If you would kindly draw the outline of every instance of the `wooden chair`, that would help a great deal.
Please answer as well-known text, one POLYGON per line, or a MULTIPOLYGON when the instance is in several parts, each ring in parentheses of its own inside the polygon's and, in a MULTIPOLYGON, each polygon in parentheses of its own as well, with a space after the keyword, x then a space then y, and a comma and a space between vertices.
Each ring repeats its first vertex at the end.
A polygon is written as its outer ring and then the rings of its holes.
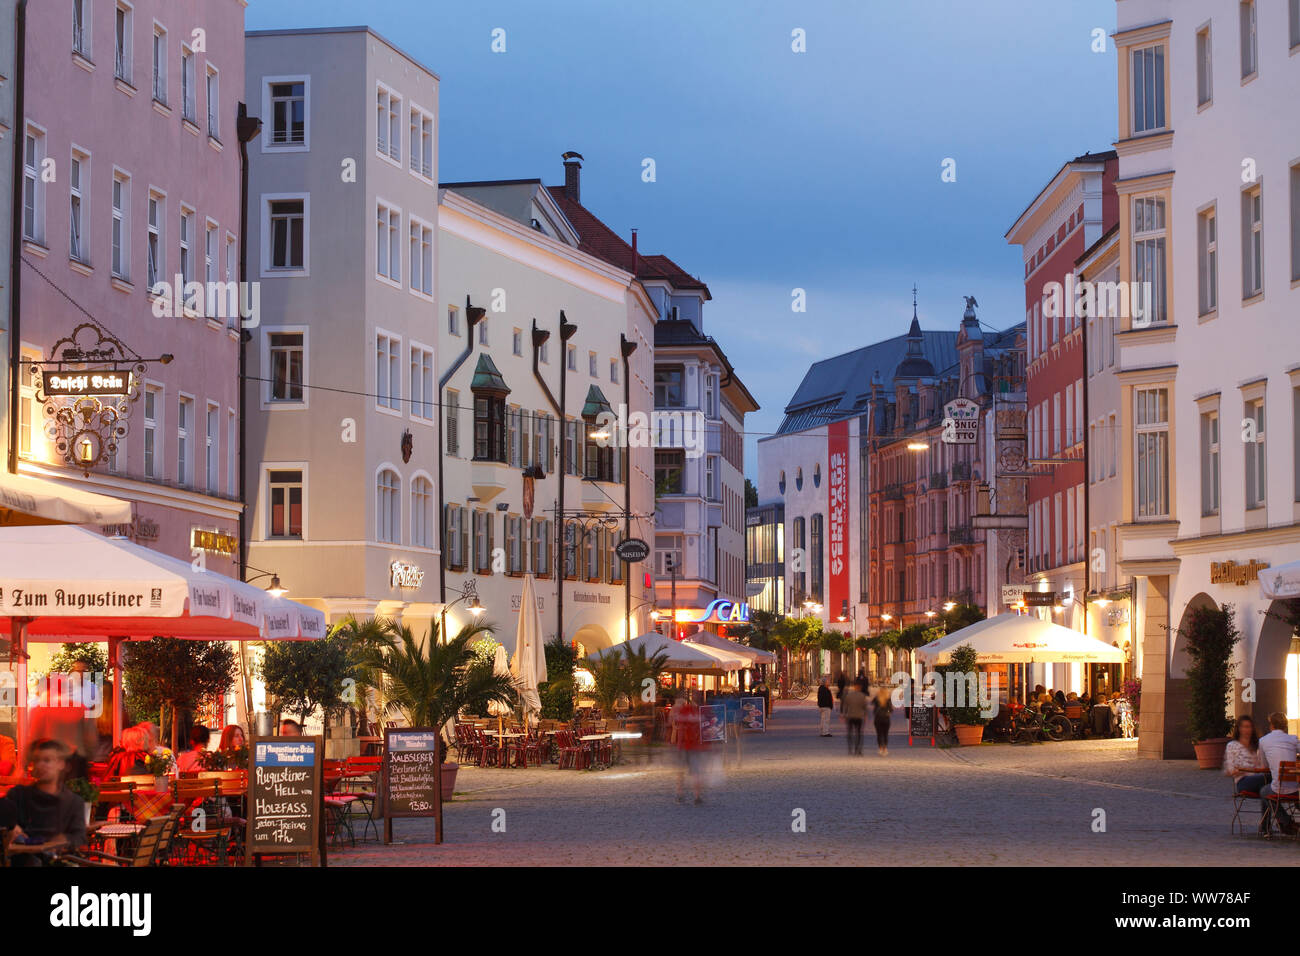
POLYGON ((169 828, 174 832, 175 818, 170 814, 156 816, 146 823, 143 830, 139 833, 134 851, 129 857, 112 855, 95 850, 86 850, 81 853, 64 853, 60 858, 62 862, 85 866, 97 867, 117 866, 146 867, 156 865, 163 848, 167 845, 164 840, 169 828))

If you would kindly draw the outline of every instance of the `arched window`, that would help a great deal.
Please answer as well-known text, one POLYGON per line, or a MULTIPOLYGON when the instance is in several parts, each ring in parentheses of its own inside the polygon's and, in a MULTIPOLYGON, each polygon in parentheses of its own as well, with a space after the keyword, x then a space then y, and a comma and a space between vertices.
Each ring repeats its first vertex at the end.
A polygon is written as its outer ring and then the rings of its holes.
POLYGON ((392 469, 384 469, 378 474, 376 490, 376 537, 379 541, 391 543, 400 543, 401 516, 400 511, 400 493, 401 479, 392 469))
POLYGON ((432 482, 427 478, 420 476, 413 479, 411 486, 411 533, 410 542, 413 546, 432 547, 434 539, 432 482))
POLYGON ((797 490, 802 490, 803 484, 803 475, 802 468, 798 467, 796 472, 795 483, 797 490))
POLYGON ((816 463, 814 466, 813 479, 813 483, 815 488, 820 486, 821 480, 821 473, 820 464, 816 463))
POLYGON ((784 495, 786 490, 786 476, 784 470, 781 470, 779 477, 779 493, 784 495))

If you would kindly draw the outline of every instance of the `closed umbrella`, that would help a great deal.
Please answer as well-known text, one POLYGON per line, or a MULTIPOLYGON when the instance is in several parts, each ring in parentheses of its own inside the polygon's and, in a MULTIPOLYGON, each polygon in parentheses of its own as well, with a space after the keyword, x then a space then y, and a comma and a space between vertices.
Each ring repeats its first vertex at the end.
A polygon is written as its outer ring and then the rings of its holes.
MULTIPOLYGON (((494 676, 510 676, 510 669, 504 645, 497 644, 494 657, 493 672, 494 676)), ((507 703, 501 701, 493 700, 488 703, 488 712, 498 718, 498 734, 504 733, 503 722, 504 716, 512 712, 512 707, 507 703)))
POLYGON ((544 651, 541 639, 541 629, 532 575, 524 577, 514 655, 509 668, 520 694, 526 721, 530 713, 540 713, 541 707, 538 685, 546 681, 547 675, 544 651))

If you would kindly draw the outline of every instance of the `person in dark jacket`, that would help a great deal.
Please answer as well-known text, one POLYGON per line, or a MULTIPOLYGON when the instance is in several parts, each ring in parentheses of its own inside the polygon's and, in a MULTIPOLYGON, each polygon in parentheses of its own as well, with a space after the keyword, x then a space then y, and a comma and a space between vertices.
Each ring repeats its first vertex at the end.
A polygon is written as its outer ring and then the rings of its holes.
POLYGON ((842 700, 841 707, 842 716, 845 720, 848 746, 850 755, 862 755, 862 729, 868 710, 868 699, 860 683, 855 681, 852 687, 847 691, 842 700))
POLYGON ((841 671, 838 676, 836 682, 837 687, 836 698, 842 701, 847 681, 843 671, 841 671))
POLYGON ((61 849, 76 849, 86 842, 84 801, 65 787, 64 781, 67 764, 67 749, 58 741, 46 738, 35 742, 31 749, 31 773, 34 783, 14 786, 0 801, 0 820, 14 826, 14 838, 9 851, 11 864, 18 866, 38 866, 48 864, 61 849))
POLYGON ((877 735, 878 751, 881 756, 887 756, 887 746, 893 708, 892 694, 889 688, 882 686, 878 690, 873 702, 873 721, 877 735))
POLYGON ((831 737, 830 725, 834 704, 833 697, 829 685, 828 678, 822 677, 818 688, 817 699, 820 717, 820 737, 831 737))

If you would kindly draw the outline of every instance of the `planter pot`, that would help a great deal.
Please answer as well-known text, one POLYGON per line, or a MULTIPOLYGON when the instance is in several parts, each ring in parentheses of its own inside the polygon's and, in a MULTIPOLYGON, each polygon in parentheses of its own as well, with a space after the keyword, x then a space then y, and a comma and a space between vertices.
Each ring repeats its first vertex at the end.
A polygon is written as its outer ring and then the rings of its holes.
POLYGON ((954 729, 960 746, 965 746, 977 745, 982 742, 984 729, 983 725, 954 724, 954 729))
POLYGON ((155 793, 165 793, 169 788, 168 778, 165 776, 155 776, 153 779, 153 788, 155 793))
POLYGON ((89 827, 93 810, 93 806, 87 802, 84 807, 85 824, 89 827))
POLYGON ((1218 769, 1222 767, 1227 744, 1231 738, 1223 737, 1193 743, 1199 769, 1218 769))
POLYGON ((455 762, 444 762, 441 766, 441 797, 444 802, 451 800, 453 796, 455 783, 459 768, 459 764, 455 762))

